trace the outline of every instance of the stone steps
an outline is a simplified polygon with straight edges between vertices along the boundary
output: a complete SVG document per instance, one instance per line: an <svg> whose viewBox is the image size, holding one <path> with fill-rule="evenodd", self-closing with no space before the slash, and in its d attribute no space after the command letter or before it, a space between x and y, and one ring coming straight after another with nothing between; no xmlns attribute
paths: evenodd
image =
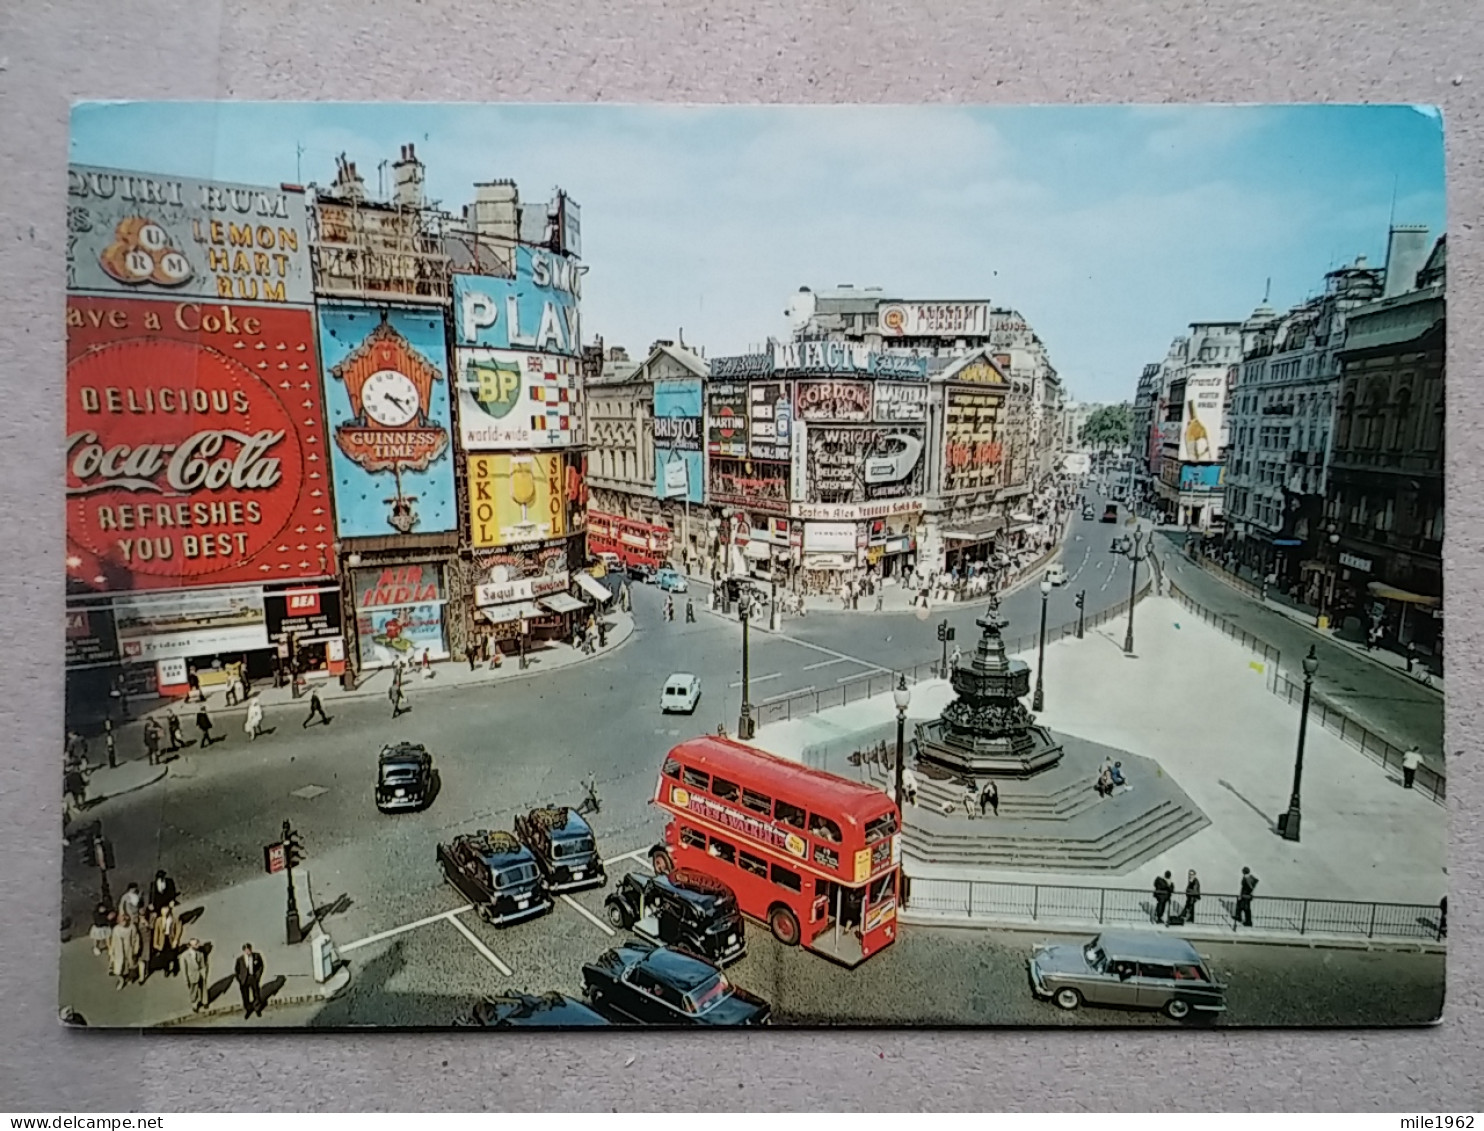
<svg viewBox="0 0 1484 1131"><path fill-rule="evenodd" d="M1091 782L1080 776L1076 776L1048 794L1019 793L1020 782L997 782L1000 794L999 813L1002 819L1051 820L1067 820L1093 807L1101 801ZM918 804L938 809L948 802L962 810L964 790L958 785L932 779L919 772ZM863 768L865 781L889 792L894 788L894 773L875 764Z"/></svg>

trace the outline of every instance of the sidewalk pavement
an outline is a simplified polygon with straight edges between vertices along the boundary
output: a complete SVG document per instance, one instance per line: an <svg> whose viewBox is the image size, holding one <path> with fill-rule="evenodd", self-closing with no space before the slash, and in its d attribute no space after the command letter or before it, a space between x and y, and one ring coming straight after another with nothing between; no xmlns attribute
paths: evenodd
<svg viewBox="0 0 1484 1131"><path fill-rule="evenodd" d="M415 701L421 694L458 687L487 685L534 677L606 656L622 647L634 634L635 622L631 613L613 609L602 616L609 626L606 645L589 655L567 643L551 643L528 654L528 669L520 669L518 656L506 656L498 670L484 662L472 671L467 661L446 660L433 663L428 677L414 664L403 676L408 699ZM311 679L304 693L295 699L289 686L277 687L265 682L254 684L251 695L262 703L268 725L292 711L308 716L311 690L318 690L325 709L333 715L336 702L387 697L393 676L389 668L364 673L354 690L346 690L337 679ZM158 699L143 709L138 701L132 702L132 718L116 727L118 754L130 751L129 760L110 773L121 773L134 764L148 766L141 732L145 718L154 717L163 728L166 715L174 710L188 740L195 737L194 717L201 703ZM241 728L247 709L246 700L228 706L224 687L205 692L205 706L219 736ZM99 771L89 783L89 798L98 798ZM194 742L184 748L193 754L200 752Z"/></svg>
<svg viewBox="0 0 1484 1131"><path fill-rule="evenodd" d="M1316 627L1317 611L1301 605L1296 607L1272 596L1262 597L1260 588L1246 578L1234 577L1208 558L1193 563L1202 568L1206 574L1226 584L1256 603L1284 616L1330 642L1374 663L1412 677L1421 683L1417 676L1407 670L1407 659L1405 655L1387 647L1367 649L1363 642L1348 639L1331 630L1322 630ZM1427 670L1428 683L1441 697L1444 693L1444 677L1429 670L1429 657L1418 656L1414 663L1418 675ZM1178 551L1187 562L1191 560Z"/></svg>
<svg viewBox="0 0 1484 1131"><path fill-rule="evenodd" d="M182 942L194 937L209 945L208 1009L199 1014L192 1012L189 989L182 974L169 977L156 969L143 984L128 983L120 990L109 973L107 955L96 955L86 931L61 946L59 1004L79 1012L90 1027L149 1027L190 1021L203 1017L233 1017L244 1026L263 1024L264 1020L243 1021L240 994L232 973L243 943L250 943L264 958L263 990L268 1012L285 1005L324 1001L345 987L349 969L342 966L330 983L321 984L313 978L311 941L289 946L285 934L286 882L283 874L266 875L196 899L184 892L179 905L185 925ZM295 873L295 893L306 935L324 930L312 924L315 906L305 873ZM334 909L320 908L322 915Z"/></svg>
<svg viewBox="0 0 1484 1131"><path fill-rule="evenodd" d="M1264 665L1218 630L1188 615L1174 599L1149 596L1139 605L1136 657L1124 656L1119 632L1102 629L1047 645L1045 679L1047 708L1037 719L1054 730L1156 759L1212 821L1208 827L1121 875L984 869L918 863L908 869L913 876L1057 885L1144 888L1166 868L1181 878L1193 867L1212 892L1235 890L1244 865L1261 878L1261 896L1433 904L1446 892L1447 825L1440 808L1420 792L1404 790L1394 776L1311 720L1305 742L1302 841L1292 843L1276 835L1276 817L1288 809L1299 720L1298 709L1267 691ZM757 746L796 761L825 741L838 751L843 738L863 730L874 736L895 721L891 695L881 695L808 717L759 728ZM934 718L953 695L943 681L925 681L914 686L908 721ZM1034 654L1018 656L1034 666Z"/></svg>
<svg viewBox="0 0 1484 1131"><path fill-rule="evenodd" d="M102 766L94 768L88 776L87 787L87 804L82 810L74 812L72 819L69 823L87 823L87 814L90 809L106 800L144 788L164 778L169 771L169 763L149 763L144 757L122 763L110 768L105 762Z"/></svg>

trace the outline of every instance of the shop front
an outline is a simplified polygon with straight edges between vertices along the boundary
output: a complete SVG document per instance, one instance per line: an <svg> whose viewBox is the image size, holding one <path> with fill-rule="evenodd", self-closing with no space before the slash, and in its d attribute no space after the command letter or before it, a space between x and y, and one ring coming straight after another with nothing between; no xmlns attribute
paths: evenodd
<svg viewBox="0 0 1484 1131"><path fill-rule="evenodd" d="M111 605L120 658L127 674L126 692L133 695L185 696L193 672L204 692L225 685L243 670L251 678L264 678L274 671L274 651L268 632L263 586L238 586L170 593L116 594Z"/></svg>
<svg viewBox="0 0 1484 1131"><path fill-rule="evenodd" d="M263 587L267 636L273 648L275 665L272 673L276 683L282 684L295 676L310 680L339 677L346 668L346 652L342 621L340 589L334 584L279 583ZM259 675L249 666L250 675Z"/></svg>
<svg viewBox="0 0 1484 1131"><path fill-rule="evenodd" d="M445 624L446 595L444 563L435 559L418 562L401 562L378 567L353 569L350 574L354 599L356 661L360 671L421 662L425 654L431 662L446 659L450 656L448 633Z"/></svg>

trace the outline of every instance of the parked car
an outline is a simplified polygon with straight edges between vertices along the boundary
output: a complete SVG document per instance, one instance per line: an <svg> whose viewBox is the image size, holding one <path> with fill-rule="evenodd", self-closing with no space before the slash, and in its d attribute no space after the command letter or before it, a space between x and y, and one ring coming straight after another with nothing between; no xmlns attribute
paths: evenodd
<svg viewBox="0 0 1484 1131"><path fill-rule="evenodd" d="M772 1007L759 997L731 984L722 970L698 957L648 942L634 940L616 946L583 967L584 994L595 1009L622 1020L643 1024L724 1026L769 1024Z"/></svg>
<svg viewBox="0 0 1484 1131"><path fill-rule="evenodd" d="M1065 566L1060 562L1054 562L1045 570L1045 579L1054 586L1061 586L1067 583L1068 577Z"/></svg>
<svg viewBox="0 0 1484 1131"><path fill-rule="evenodd" d="M542 881L534 854L510 832L481 830L472 834L460 834L447 843L438 844L436 856L445 878L461 895L474 905L479 915L492 925L501 926L542 915L550 911L553 903Z"/></svg>
<svg viewBox="0 0 1484 1131"><path fill-rule="evenodd" d="M516 836L532 853L543 876L547 890L554 893L592 887L600 887L606 884L606 873L596 846L594 834L588 822L571 807L539 808L517 817L515 823Z"/></svg>
<svg viewBox="0 0 1484 1131"><path fill-rule="evenodd" d="M681 593L688 593L688 583L686 578L677 571L668 566L657 571L654 576L654 582L660 589L668 592Z"/></svg>
<svg viewBox="0 0 1484 1131"><path fill-rule="evenodd" d="M378 758L378 774L375 789L375 801L378 809L383 813L422 808L431 801L433 793L433 770L432 757L423 745L406 742L383 745Z"/></svg>
<svg viewBox="0 0 1484 1131"><path fill-rule="evenodd" d="M1108 503L1105 508L1101 518L1099 522L1106 523L1116 523L1118 519L1118 505L1115 503Z"/></svg>
<svg viewBox="0 0 1484 1131"><path fill-rule="evenodd" d="M1225 986L1216 980L1203 958L1187 940L1159 933L1132 931L1105 931L1084 944L1044 944L1036 947L1028 967L1033 994L1068 1011L1085 1004L1162 1011L1177 1021L1197 1016L1208 1017L1225 1010Z"/></svg>
<svg viewBox="0 0 1484 1131"><path fill-rule="evenodd" d="M556 992L534 995L511 990L503 994L485 998L474 1006L469 1015L455 1022L456 1027L510 1027L561 1028L612 1026L612 1022L582 1002Z"/></svg>
<svg viewBox="0 0 1484 1131"><path fill-rule="evenodd" d="M645 562L629 562L626 569L629 578L644 583L652 583L656 573L655 567Z"/></svg>
<svg viewBox="0 0 1484 1131"><path fill-rule="evenodd" d="M726 884L706 874L685 868L654 875L629 873L620 880L615 891L604 900L609 923L652 941L699 955L722 967L738 960L746 954L745 926L734 893Z"/></svg>
<svg viewBox="0 0 1484 1131"><path fill-rule="evenodd" d="M1084 520L1091 521L1096 517L1094 509L1090 506L1084 506L1082 513L1082 517Z"/></svg>
<svg viewBox="0 0 1484 1131"><path fill-rule="evenodd" d="M702 694L699 676L687 673L674 673L665 680L661 695L661 703L662 713L676 712L693 714Z"/></svg>

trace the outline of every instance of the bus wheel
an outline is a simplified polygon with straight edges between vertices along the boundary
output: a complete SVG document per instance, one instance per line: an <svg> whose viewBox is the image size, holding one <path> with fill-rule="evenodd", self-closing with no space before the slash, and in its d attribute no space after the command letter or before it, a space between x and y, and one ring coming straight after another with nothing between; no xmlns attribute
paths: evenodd
<svg viewBox="0 0 1484 1131"><path fill-rule="evenodd" d="M668 874L673 868L673 860L667 851L663 849L656 849L651 853L650 860L651 867L656 874Z"/></svg>
<svg viewBox="0 0 1484 1131"><path fill-rule="evenodd" d="M782 905L775 905L769 912L768 921L772 932L777 940L787 946L798 945L801 933L798 920L790 909Z"/></svg>

